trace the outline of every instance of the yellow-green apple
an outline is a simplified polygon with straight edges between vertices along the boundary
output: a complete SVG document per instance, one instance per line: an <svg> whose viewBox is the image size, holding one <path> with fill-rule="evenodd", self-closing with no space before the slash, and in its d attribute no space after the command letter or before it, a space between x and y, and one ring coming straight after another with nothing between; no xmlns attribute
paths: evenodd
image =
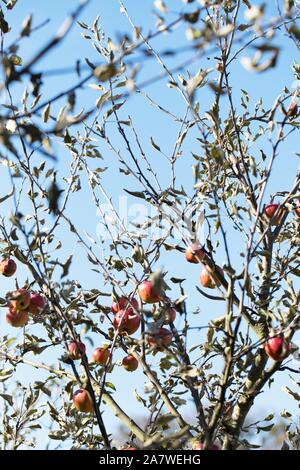
<svg viewBox="0 0 300 470"><path fill-rule="evenodd" d="M129 356L124 357L122 361L122 364L123 366L126 370L131 372L136 370L138 367L138 362L136 358L132 355L127 355Z"/></svg>
<svg viewBox="0 0 300 470"><path fill-rule="evenodd" d="M76 409L82 412L89 413L93 413L94 409L93 402L90 395L88 391L84 389L79 389L74 393L73 398L73 404Z"/></svg>
<svg viewBox="0 0 300 470"><path fill-rule="evenodd" d="M3 258L0 264L0 273L6 277L10 277L14 275L17 269L17 266L14 260L10 258Z"/></svg>

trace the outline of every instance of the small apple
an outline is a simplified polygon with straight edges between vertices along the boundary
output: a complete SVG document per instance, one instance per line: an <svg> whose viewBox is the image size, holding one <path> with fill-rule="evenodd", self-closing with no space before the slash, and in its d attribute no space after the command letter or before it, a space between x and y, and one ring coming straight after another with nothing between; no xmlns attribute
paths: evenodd
<svg viewBox="0 0 300 470"><path fill-rule="evenodd" d="M154 283L150 280L146 280L141 283L138 288L138 292L140 296L141 299L146 303L155 303L159 301L161 297L161 293L159 289L155 287Z"/></svg>
<svg viewBox="0 0 300 470"><path fill-rule="evenodd" d="M112 307L112 311L115 315L119 310L123 310L128 308L132 308L133 310L137 310L139 309L139 305L137 300L134 298L126 298L125 296L121 296L118 300L117 302L113 302Z"/></svg>
<svg viewBox="0 0 300 470"><path fill-rule="evenodd" d="M289 344L282 335L278 335L268 339L265 344L265 351L267 355L271 358L276 361L281 361L287 357L290 353L290 346Z"/></svg>
<svg viewBox="0 0 300 470"><path fill-rule="evenodd" d="M71 359L76 360L80 359L82 357L80 353L85 354L86 348L85 344L80 341L80 339L76 340L74 340L69 343L68 349L69 355Z"/></svg>
<svg viewBox="0 0 300 470"><path fill-rule="evenodd" d="M6 320L11 326L16 327L21 327L25 326L28 322L29 318L27 310L15 310L13 306L9 306L9 308L6 314Z"/></svg>
<svg viewBox="0 0 300 470"><path fill-rule="evenodd" d="M203 269L200 274L200 282L203 287L212 288L212 289L216 287L216 284L211 276L206 268L203 268ZM224 272L221 267L217 266L216 265L216 269L220 275L224 276ZM218 282L217 284L219 287L220 283L220 282Z"/></svg>
<svg viewBox="0 0 300 470"><path fill-rule="evenodd" d="M30 293L30 302L28 308L29 313L36 315L42 312L45 306L45 300L43 296L38 293Z"/></svg>
<svg viewBox="0 0 300 470"><path fill-rule="evenodd" d="M16 310L24 310L28 309L30 303L31 295L30 297L30 292L24 288L22 288L10 293L9 292L9 297L10 305Z"/></svg>
<svg viewBox="0 0 300 470"><path fill-rule="evenodd" d="M115 316L113 322L114 327L116 330L119 329L119 333L126 333L129 335L133 334L137 331L139 327L141 322L141 317L137 314L133 313L133 310L129 308L125 311L121 310L118 311Z"/></svg>
<svg viewBox="0 0 300 470"><path fill-rule="evenodd" d="M17 266L14 260L10 258L3 258L0 264L0 273L6 277L10 277L14 275L17 269Z"/></svg>
<svg viewBox="0 0 300 470"><path fill-rule="evenodd" d="M280 222L282 215L282 211L279 210L280 205L278 204L269 204L264 207L264 211L267 216L271 221L271 225L278 225Z"/></svg>
<svg viewBox="0 0 300 470"><path fill-rule="evenodd" d="M147 342L150 347L150 348L155 349L159 351L163 351L165 347L170 345L172 342L173 336L171 331L163 327L158 329L155 333L148 334Z"/></svg>
<svg viewBox="0 0 300 470"><path fill-rule="evenodd" d="M73 398L73 404L76 409L82 412L90 413L94 413L94 409L93 402L90 395L88 391L84 389L78 389L74 394L72 400Z"/></svg>
<svg viewBox="0 0 300 470"><path fill-rule="evenodd" d="M188 246L185 251L185 256L187 261L194 264L198 264L200 262L205 258L206 254L202 247L199 245L194 243Z"/></svg>
<svg viewBox="0 0 300 470"><path fill-rule="evenodd" d="M164 324L167 324L174 323L174 322L176 318L176 310L174 308L170 307L163 312L164 314Z"/></svg>
<svg viewBox="0 0 300 470"><path fill-rule="evenodd" d="M95 349L92 356L92 362L93 362L100 365L105 366L107 365L110 355L110 351L108 348L108 346L103 346Z"/></svg>
<svg viewBox="0 0 300 470"><path fill-rule="evenodd" d="M131 355L127 355L129 356L124 357L122 361L122 364L123 366L126 370L131 372L136 370L138 367L138 363L137 359L133 356Z"/></svg>
<svg viewBox="0 0 300 470"><path fill-rule="evenodd" d="M196 442L193 446L193 450L203 450L204 446L205 445L201 442L200 441ZM220 447L218 445L214 444L212 444L210 448L207 450L220 450Z"/></svg>

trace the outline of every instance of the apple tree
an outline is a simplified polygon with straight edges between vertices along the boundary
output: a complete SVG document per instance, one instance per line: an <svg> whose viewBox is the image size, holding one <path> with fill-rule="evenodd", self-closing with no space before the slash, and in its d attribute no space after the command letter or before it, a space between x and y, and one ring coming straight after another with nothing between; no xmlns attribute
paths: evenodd
<svg viewBox="0 0 300 470"><path fill-rule="evenodd" d="M256 404L289 399L290 411L282 405L283 450L299 447L296 411L300 401L297 335L299 328L299 274L300 178L296 135L300 124L298 108L300 65L297 61L300 48L300 3L292 0L263 3L244 0L186 0L142 2L145 15L138 14L130 0L112 0L107 7L117 19L113 26L90 14L94 1L82 0L50 38L48 21L36 22L33 14L20 20L18 0L3 0L0 15L2 72L0 226L2 287L1 292L1 448L10 449L45 446L66 448L213 449L234 450L258 447L261 435L271 436L279 416L263 415ZM72 65L64 48L70 35L79 46L72 48ZM64 57L65 66L54 67L57 56ZM142 419L133 413L136 406L141 410ZM122 424L122 434L111 422ZM284 391L277 390L284 378ZM126 32L114 34L117 28Z"/></svg>

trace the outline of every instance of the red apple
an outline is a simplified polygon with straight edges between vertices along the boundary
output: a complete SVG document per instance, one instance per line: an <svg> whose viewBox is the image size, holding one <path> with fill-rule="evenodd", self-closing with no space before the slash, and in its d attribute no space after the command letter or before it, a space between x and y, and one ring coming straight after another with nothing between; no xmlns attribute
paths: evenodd
<svg viewBox="0 0 300 470"><path fill-rule="evenodd" d="M272 226L273 225L277 225L279 224L281 219L282 213L279 209L280 205L278 204L269 204L264 207L264 211L267 216L271 221Z"/></svg>
<svg viewBox="0 0 300 470"><path fill-rule="evenodd" d="M119 310L123 310L128 308L132 308L133 310L134 311L139 309L139 305L137 300L134 298L129 298L129 299L124 296L121 296L118 300L118 301L113 303L112 306L112 311L115 315Z"/></svg>
<svg viewBox="0 0 300 470"><path fill-rule="evenodd" d="M113 322L114 327L116 330L119 329L119 333L126 333L129 335L134 334L138 329L140 325L141 319L139 315L132 312L134 311L130 308L125 311L123 310L118 311L115 316Z"/></svg>
<svg viewBox="0 0 300 470"><path fill-rule="evenodd" d="M203 268L203 269L200 274L200 282L203 287L212 288L212 289L216 287L216 285L213 279L206 268ZM216 265L216 270L218 271L220 275L224 276L224 272L221 267L217 266ZM220 281L216 284L219 286L220 285Z"/></svg>
<svg viewBox="0 0 300 470"><path fill-rule="evenodd" d="M145 303L155 303L159 301L161 297L161 292L159 288L155 286L154 282L149 280L145 280L147 281L144 281L139 285L138 290L140 297Z"/></svg>
<svg viewBox="0 0 300 470"><path fill-rule="evenodd" d="M126 370L131 372L136 370L138 367L138 363L137 359L133 356L131 355L127 355L129 356L124 357L122 361L122 364L123 366Z"/></svg>
<svg viewBox="0 0 300 470"><path fill-rule="evenodd" d="M200 442L196 442L193 447L193 450L203 450L204 446L204 444L203 443L199 441ZM210 448L207 450L220 450L219 446L215 444L212 444Z"/></svg>
<svg viewBox="0 0 300 470"><path fill-rule="evenodd" d="M171 331L163 327L158 329L155 333L148 334L147 342L150 347L150 348L155 349L159 351L163 351L165 347L170 345L172 342L173 336Z"/></svg>
<svg viewBox="0 0 300 470"><path fill-rule="evenodd" d="M28 309L30 303L31 295L30 297L30 292L24 288L22 288L10 293L9 292L9 296L10 306L11 306L16 310L24 310Z"/></svg>
<svg viewBox="0 0 300 470"><path fill-rule="evenodd" d="M188 246L185 251L185 256L187 261L194 264L198 264L200 262L205 258L206 254L202 247L199 245L194 243Z"/></svg>
<svg viewBox="0 0 300 470"><path fill-rule="evenodd" d="M103 346L95 349L92 356L92 362L103 366L107 365L110 355L110 351L108 348L108 346Z"/></svg>
<svg viewBox="0 0 300 470"><path fill-rule="evenodd" d="M76 409L82 412L90 413L94 413L94 409L93 402L90 395L88 391L83 389L79 389L74 393L73 398L73 404Z"/></svg>
<svg viewBox="0 0 300 470"><path fill-rule="evenodd" d="M14 275L17 269L17 266L14 260L10 258L3 258L0 264L0 273L6 277L10 277Z"/></svg>
<svg viewBox="0 0 300 470"><path fill-rule="evenodd" d="M6 320L11 326L16 327L21 327L25 326L28 322L29 318L27 310L18 310L14 309L11 305L9 308L6 314Z"/></svg>
<svg viewBox="0 0 300 470"><path fill-rule="evenodd" d="M287 357L290 353L290 346L289 344L282 335L278 335L268 339L265 344L265 351L267 355L271 358L276 361L281 361Z"/></svg>
<svg viewBox="0 0 300 470"><path fill-rule="evenodd" d="M76 340L74 340L70 342L68 347L69 355L73 360L77 360L81 358L81 353L84 354L85 354L86 348L85 344L80 341L80 339Z"/></svg>
<svg viewBox="0 0 300 470"><path fill-rule="evenodd" d="M32 314L38 314L42 312L45 306L45 301L44 297L37 293L31 293L30 296L30 302L28 307L28 311Z"/></svg>

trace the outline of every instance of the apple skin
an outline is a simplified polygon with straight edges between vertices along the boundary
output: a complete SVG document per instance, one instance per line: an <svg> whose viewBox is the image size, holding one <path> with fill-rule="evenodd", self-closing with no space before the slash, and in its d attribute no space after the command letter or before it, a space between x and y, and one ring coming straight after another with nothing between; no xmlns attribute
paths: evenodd
<svg viewBox="0 0 300 470"><path fill-rule="evenodd" d="M110 350L106 347L99 347L95 349L92 356L92 362L100 365L105 366L107 365L110 355Z"/></svg>
<svg viewBox="0 0 300 470"><path fill-rule="evenodd" d="M118 311L123 310L128 308L132 308L133 312L134 311L139 309L139 305L138 301L134 298L129 298L129 299L124 296L121 296L117 302L113 302L111 310L115 315Z"/></svg>
<svg viewBox="0 0 300 470"><path fill-rule="evenodd" d="M24 288L22 288L10 293L10 300L9 305L13 307L16 310L24 310L28 309L30 303L31 295L30 297L30 292Z"/></svg>
<svg viewBox="0 0 300 470"><path fill-rule="evenodd" d="M160 328L154 333L148 335L147 340L149 347L158 351L163 351L165 347L170 345L172 342L173 336L171 331L167 329L162 327L163 328Z"/></svg>
<svg viewBox="0 0 300 470"><path fill-rule="evenodd" d="M30 302L28 308L29 313L36 315L42 312L45 306L45 301L44 297L37 293L31 293L30 296Z"/></svg>
<svg viewBox="0 0 300 470"><path fill-rule="evenodd" d="M9 308L6 314L6 319L7 323L14 327L21 327L25 326L28 322L29 318L28 311L26 310L16 310L11 306L9 306Z"/></svg>
<svg viewBox="0 0 300 470"><path fill-rule="evenodd" d="M127 355L129 356L124 357L122 361L122 364L125 369L130 372L131 372L135 371L138 367L138 363L137 359L133 356L131 355Z"/></svg>
<svg viewBox="0 0 300 470"><path fill-rule="evenodd" d="M119 333L126 333L130 335L134 334L139 328L141 321L141 320L140 316L134 313L132 309L128 309L125 311L121 310L117 312L117 313L114 318L113 323L115 330L119 329Z"/></svg>
<svg viewBox="0 0 300 470"><path fill-rule="evenodd" d="M196 442L193 447L193 450L203 450L204 446L205 445L201 442ZM209 450L220 450L219 446L215 444L212 444L210 448L211 449L206 449Z"/></svg>
<svg viewBox="0 0 300 470"><path fill-rule="evenodd" d="M214 281L206 268L203 268L203 269L200 274L200 282L203 288L204 287L213 289L217 286L216 285ZM224 276L224 272L221 267L217 266L216 267L217 271L223 276ZM216 284L219 285L220 285L220 283Z"/></svg>
<svg viewBox="0 0 300 470"><path fill-rule="evenodd" d="M265 346L265 351L267 355L275 361L281 361L285 359L290 353L290 346L289 344L282 335L278 335L270 338L266 341Z"/></svg>
<svg viewBox="0 0 300 470"><path fill-rule="evenodd" d="M90 395L88 391L84 389L78 389L74 394L72 400L73 400L73 404L76 409L82 412L88 413L92 413L94 412L94 408L92 400Z"/></svg>
<svg viewBox="0 0 300 470"><path fill-rule="evenodd" d="M14 260L10 258L5 258L1 261L0 266L0 273L6 277L10 277L14 275L17 269L17 266Z"/></svg>
<svg viewBox="0 0 300 470"><path fill-rule="evenodd" d="M160 292L154 287L153 282L149 280L145 280L139 285L138 290L139 295L143 302L151 304L159 301L161 297Z"/></svg>
<svg viewBox="0 0 300 470"><path fill-rule="evenodd" d="M75 341L72 341L69 343L68 350L70 358L71 358L74 360L76 360L81 359L81 353L83 354L85 354L86 348L85 344L83 343L79 340Z"/></svg>
<svg viewBox="0 0 300 470"><path fill-rule="evenodd" d="M193 243L186 248L185 253L185 257L187 261L194 264L198 264L200 262L205 258L206 254L205 252L200 245Z"/></svg>

